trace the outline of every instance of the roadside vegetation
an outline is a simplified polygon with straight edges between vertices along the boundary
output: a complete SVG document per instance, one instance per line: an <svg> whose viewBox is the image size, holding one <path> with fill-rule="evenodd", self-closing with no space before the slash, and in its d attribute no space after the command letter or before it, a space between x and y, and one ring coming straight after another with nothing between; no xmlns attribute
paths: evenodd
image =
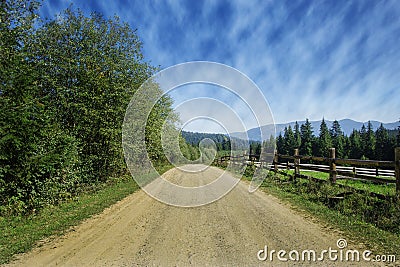
<svg viewBox="0 0 400 267"><path fill-rule="evenodd" d="M399 258L400 244L400 200L398 196L390 194L384 199L369 195L372 190L358 190L359 184L355 181L350 181L356 184L351 190L351 185L345 187L335 184L331 184L322 177L321 182L310 179L297 178L295 182L292 179L293 171L287 171L289 175L276 174L273 172L265 172L266 178L261 186L261 190L268 192L289 203L297 210L310 214L321 222L328 228L337 228L351 238L355 244L361 244L376 254L379 253L394 254ZM245 173L245 179L251 179L255 169L255 166L247 166ZM314 174L323 176L323 173L314 173Z"/></svg>
<svg viewBox="0 0 400 267"><path fill-rule="evenodd" d="M55 206L51 205L46 206L39 212L23 216L16 216L0 217L0 264L6 263L12 259L13 255L25 252L29 250L36 245L38 241L48 238L53 238L63 234L77 224L93 215L101 212L106 208L127 196L138 189L137 185L130 176L124 176L126 177L110 180L106 183L93 187L92 190L88 191L63 202Z"/></svg>
<svg viewBox="0 0 400 267"><path fill-rule="evenodd" d="M59 14L53 19L39 19L37 13L39 1L12 0L0 2L0 109L0 217L27 215L38 212L47 206L53 206L76 197L92 188L96 188L128 174L121 145L123 123L125 112L129 102L141 84L157 70L144 59L142 52L142 43L136 31L117 17L109 19L97 13L86 16L79 10L75 10L72 6ZM161 146L161 130L166 118L172 118L172 99L165 95L155 105L146 123L146 151L158 170L170 165ZM180 141L182 153L188 158L196 158L198 149L186 143L182 137ZM169 124L174 128L174 121L170 120ZM157 93L162 90L156 87Z"/></svg>
<svg viewBox="0 0 400 267"><path fill-rule="evenodd" d="M377 184L373 182L368 181L364 181L345 179L337 179L336 183L344 186L360 190L371 193L374 193L386 196L394 196L396 193L396 185L393 183L381 184ZM313 171L305 171L301 170L300 173L301 174L319 179L329 181L329 173L325 173ZM295 171L287 171L293 175Z"/></svg>
<svg viewBox="0 0 400 267"><path fill-rule="evenodd" d="M28 214L39 210L48 205L55 205L67 199L75 197L88 188L107 182L111 177L118 177L127 173L121 147L121 127L126 107L138 86L153 73L154 69L143 59L141 42L135 31L117 18L107 19L95 13L86 18L79 10L67 9L53 20L41 20L37 18L37 1L2 1L0 5L0 25L1 29L0 42L0 75L1 79L0 88L0 216ZM148 126L156 129L161 128L159 124L151 122ZM157 142L149 137L148 143Z"/></svg>

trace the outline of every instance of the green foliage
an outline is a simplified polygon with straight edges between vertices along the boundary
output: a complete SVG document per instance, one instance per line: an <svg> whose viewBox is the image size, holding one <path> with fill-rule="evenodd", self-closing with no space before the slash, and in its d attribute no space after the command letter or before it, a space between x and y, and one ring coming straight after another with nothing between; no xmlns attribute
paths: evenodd
<svg viewBox="0 0 400 267"><path fill-rule="evenodd" d="M252 155L260 155L261 153L261 143L257 142L250 142L250 148L249 153Z"/></svg>
<svg viewBox="0 0 400 267"><path fill-rule="evenodd" d="M341 230L343 233L354 241L365 244L376 253L386 254L388 253L397 254L400 248L400 239L399 235L392 232L386 231L376 227L372 224L361 221L360 216L353 216L345 215L333 208L334 205L330 205L330 208L326 205L319 201L314 201L319 198L309 198L307 194L299 194L295 192L290 192L287 188L292 186L292 183L287 183L287 178L281 175L274 175L271 171L260 188L290 203L295 207L299 207L301 211L312 215L317 218L322 222L330 226ZM393 200L389 200L388 205L393 208L399 207L398 203L389 204ZM326 183L327 188L332 187L332 186ZM353 205L353 210L356 209Z"/></svg>
<svg viewBox="0 0 400 267"><path fill-rule="evenodd" d="M168 161L164 154L162 145L161 136L163 129L164 122L167 122L167 125L171 126L177 121L177 117L172 115L172 100L169 96L164 95L157 101L151 111L146 123L145 131L146 131L145 137L146 145L146 149L150 159L153 161L159 161L165 163ZM178 136L178 132L174 127L170 127L165 129L171 132L166 136ZM158 92L154 94L161 94L161 92Z"/></svg>
<svg viewBox="0 0 400 267"><path fill-rule="evenodd" d="M301 128L300 153L302 155L310 156L312 155L313 139L313 131L312 126L308 119L307 118L305 124L302 124L300 128Z"/></svg>
<svg viewBox="0 0 400 267"><path fill-rule="evenodd" d="M34 1L11 0L0 2L0 97L0 214L7 215L14 213L28 213L49 204L56 204L75 195L87 186L107 181L110 177L117 176L126 171L121 146L121 130L126 108L131 98L139 86L156 70L143 60L141 41L134 30L116 18L106 19L95 12L86 18L80 10L67 9L54 20L43 22L35 21L38 3ZM164 97L157 103L149 117L146 127L146 142L149 146L151 158L163 162L160 138L160 130L163 122L171 112L171 99ZM169 120L169 124L173 123L173 116Z"/></svg>
<svg viewBox="0 0 400 267"><path fill-rule="evenodd" d="M380 199L371 195L367 192L363 193L347 188L343 188L333 184L323 181L316 181L298 178L295 182L288 182L288 178L278 174L270 174L264 182L264 184L276 184L282 190L299 195L312 202L322 204L331 209L343 215L350 217L355 217L360 221L372 224L376 227L396 234L400 234L400 229L398 226L400 222L400 207L398 197L394 196L389 196L385 199ZM344 198L340 199L334 198L340 194L344 194Z"/></svg>
<svg viewBox="0 0 400 267"><path fill-rule="evenodd" d="M320 127L320 129L318 143L318 155L316 156L322 156L326 157L329 156L329 150L332 146L332 138L329 131L324 119L323 118Z"/></svg>
<svg viewBox="0 0 400 267"><path fill-rule="evenodd" d="M376 138L375 153L376 159L381 160L388 160L391 158L389 153L388 155L387 152L388 151L393 147L390 143L389 136L387 129L384 128L382 124L381 124L379 128L377 129L376 134Z"/></svg>
<svg viewBox="0 0 400 267"><path fill-rule="evenodd" d="M297 121L295 123L294 130L295 148L300 148L301 144L301 134L299 125Z"/></svg>
<svg viewBox="0 0 400 267"><path fill-rule="evenodd" d="M375 157L375 149L376 141L375 134L373 130L373 127L370 121L368 121L366 132L363 132L361 136L363 140L362 145L363 143L363 155L368 159L374 159Z"/></svg>
<svg viewBox="0 0 400 267"><path fill-rule="evenodd" d="M182 136L179 141L180 147L181 152L184 157L189 160L193 161L199 158L200 156L200 151L198 147L194 145L187 143L185 139Z"/></svg>
<svg viewBox="0 0 400 267"><path fill-rule="evenodd" d="M276 145L277 141L275 137L272 135L269 136L271 137L267 140L263 141L262 146L264 154L265 153L274 153L276 150Z"/></svg>
<svg viewBox="0 0 400 267"><path fill-rule="evenodd" d="M400 147L400 125L398 128L397 138L396 136L397 141L398 142L396 142L398 147ZM399 121L400 123L400 120Z"/></svg>
<svg viewBox="0 0 400 267"><path fill-rule="evenodd" d="M151 74L152 68L142 61L141 43L135 32L127 25L120 22L118 18L108 20L94 12L90 17L86 17L79 11L75 12L71 9L67 9L54 20L46 23L36 32L30 46L32 59L38 63L42 78L40 82L51 99L51 104L57 118L62 123L62 129L77 139L80 144L80 167L83 175L90 183L93 179L104 181L110 176L117 174L123 169L123 163L121 145L121 128L125 109L136 88Z"/></svg>
<svg viewBox="0 0 400 267"><path fill-rule="evenodd" d="M34 33L32 27L36 14L34 13L38 5L36 2L4 1L1 4L1 13L0 24L1 29L0 42L1 65L0 72L0 129L0 213L4 214L17 213L22 213L35 207L40 207L48 203L55 203L72 192L76 181L77 144L75 138L65 133L56 119L49 104L49 99L39 81L41 77L38 62L30 60L29 40L33 38Z"/></svg>
<svg viewBox="0 0 400 267"><path fill-rule="evenodd" d="M181 133L184 139L190 144L194 146L198 146L201 140L205 139L206 138L213 140L215 142L218 151L229 150L231 150L231 139L234 139L234 142L240 144L240 146L246 147L246 142L242 140L233 137L229 138L229 137L223 134L200 133L196 132L192 132L182 131Z"/></svg>
<svg viewBox="0 0 400 267"><path fill-rule="evenodd" d="M340 125L338 121L336 120L335 120L332 125L330 132L332 139L332 145L335 149L336 147L336 157L340 158L344 158L345 154L344 148L345 144L345 138Z"/></svg>
<svg viewBox="0 0 400 267"><path fill-rule="evenodd" d="M363 153L362 142L360 132L354 129L350 135L349 140L349 156L350 158L359 159L362 157Z"/></svg>
<svg viewBox="0 0 400 267"><path fill-rule="evenodd" d="M285 152L286 152L284 147L285 141L281 133L279 133L277 140L277 152L280 154L285 154Z"/></svg>
<svg viewBox="0 0 400 267"><path fill-rule="evenodd" d="M370 121L366 128L364 124L360 130L353 129L349 137L345 136L337 119L333 123L331 129L328 129L327 125L324 119L322 120L318 137L314 136L312 126L307 118L305 123L300 126L300 155L315 156L329 156L329 148L336 147L336 158L342 158L388 160L394 160L394 149L397 145L396 136L398 135L397 130L391 130L385 129L382 124L375 132ZM277 150L281 154L288 154L293 155L293 149L298 147L299 142L297 136L296 131L296 124L294 133L289 126L284 129L284 135L280 134L276 141Z"/></svg>
<svg viewBox="0 0 400 267"><path fill-rule="evenodd" d="M293 131L290 125L287 127L285 127L284 132L284 146L283 150L285 153L286 154L293 154L294 149L297 148L297 142Z"/></svg>

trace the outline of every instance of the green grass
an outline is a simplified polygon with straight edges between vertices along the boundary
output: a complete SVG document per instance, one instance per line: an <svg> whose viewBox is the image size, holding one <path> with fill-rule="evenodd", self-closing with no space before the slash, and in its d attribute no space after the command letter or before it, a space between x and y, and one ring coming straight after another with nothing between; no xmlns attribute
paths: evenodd
<svg viewBox="0 0 400 267"><path fill-rule="evenodd" d="M324 225L331 228L337 228L342 232L356 244L364 244L365 248L371 250L375 254L379 253L384 254L396 254L396 257L399 257L400 245L400 235L380 229L372 224L364 222L357 216L349 216L341 214L339 211L328 208L327 206L321 203L310 200L304 195L284 190L277 184L272 182L268 179L268 181L263 183L261 189L293 205L297 209L310 214L317 219Z"/></svg>
<svg viewBox="0 0 400 267"><path fill-rule="evenodd" d="M394 183L386 184L377 184L372 182L366 181L361 181L346 179L337 179L337 184L339 184L351 187L356 189L365 191L384 195L393 196L396 194L396 187ZM302 171L299 173L309 176L323 180L329 181L329 175L328 173L308 171Z"/></svg>
<svg viewBox="0 0 400 267"><path fill-rule="evenodd" d="M56 206L47 206L35 214L27 216L18 216L0 217L0 265L9 262L15 254L22 253L30 250L38 241L49 237L62 235L72 226L78 225L81 221L101 212L108 207L139 189L135 181L129 176L111 180L107 183L97 187L97 191L83 193L73 199L64 202ZM159 172L163 173L171 168L171 165L161 165L156 167Z"/></svg>
<svg viewBox="0 0 400 267"><path fill-rule="evenodd" d="M329 181L327 180L329 180L329 173L320 172L308 171L300 171L300 174L302 174L316 178L323 180Z"/></svg>
<svg viewBox="0 0 400 267"><path fill-rule="evenodd" d="M399 224L400 210L400 200L393 196L387 200L382 200L370 196L366 193L360 193L354 190L354 192L339 203L330 204L330 198L340 193L349 192L349 188L343 188L333 185L328 182L318 183L308 179L297 179L296 182L290 181L290 175L294 174L294 170L281 170L289 175L277 175L272 172L266 173L266 178L260 188L260 189L269 193L291 204L294 209L299 210L312 216L329 229L337 229L344 233L347 238L355 244L363 244L364 248L372 251L375 255L380 254L392 254L399 258L400 244L400 228ZM354 188L361 185L373 188L372 191L379 192L383 192L385 185L375 185L359 181L346 180L353 184L346 184ZM323 180L329 180L329 174L316 172L302 172L302 174L312 174L313 177ZM251 180L252 172L252 168L245 172L244 179Z"/></svg>
<svg viewBox="0 0 400 267"><path fill-rule="evenodd" d="M355 189L362 190L369 192L380 194L384 195L393 196L396 194L396 186L394 183L386 184L376 184L371 182L365 181L358 181L345 179L344 179L337 180L337 183L340 184L355 188Z"/></svg>

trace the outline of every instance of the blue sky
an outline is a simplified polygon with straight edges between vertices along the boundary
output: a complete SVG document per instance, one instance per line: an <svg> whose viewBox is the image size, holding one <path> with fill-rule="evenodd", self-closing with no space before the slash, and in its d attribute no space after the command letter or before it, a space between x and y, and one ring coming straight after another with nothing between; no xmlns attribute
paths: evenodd
<svg viewBox="0 0 400 267"><path fill-rule="evenodd" d="M349 1L251 1L247 0L233 1L212 0L206 1L189 0L151 1L130 1L126 0L104 1L63 1L44 1L40 11L41 17L52 17L69 6L71 2L87 14L94 10L108 17L116 15L136 29L144 44L143 51L146 59L154 65L162 68L192 60L213 61L229 65L241 71L254 81L263 92L270 105L275 121L279 123L305 119L318 120L324 117L329 120L349 118L360 121L377 120L384 122L392 122L400 119L399 95L400 91L400 1L373 1L369 0Z"/></svg>

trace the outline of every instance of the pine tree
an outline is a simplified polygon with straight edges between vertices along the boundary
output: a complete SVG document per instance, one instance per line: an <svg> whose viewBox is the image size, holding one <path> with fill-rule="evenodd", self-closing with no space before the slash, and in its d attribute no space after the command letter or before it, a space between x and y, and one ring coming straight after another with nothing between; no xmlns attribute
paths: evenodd
<svg viewBox="0 0 400 267"><path fill-rule="evenodd" d="M312 155L313 139L313 131L312 126L308 119L307 118L305 123L301 125L301 139L300 154L303 155L311 156Z"/></svg>
<svg viewBox="0 0 400 267"><path fill-rule="evenodd" d="M295 147L296 149L296 142L294 134L292 129L290 125L284 130L284 138L285 150L285 154L287 154L292 155L294 152Z"/></svg>
<svg viewBox="0 0 400 267"><path fill-rule="evenodd" d="M269 139L264 141L262 145L264 150L264 153L274 153L276 148L276 138L272 135L271 134Z"/></svg>
<svg viewBox="0 0 400 267"><path fill-rule="evenodd" d="M364 145L365 145L364 150L364 154L366 158L370 159L374 159L375 157L375 148L376 140L375 135L372 124L369 120L368 122L367 129L365 134Z"/></svg>
<svg viewBox="0 0 400 267"><path fill-rule="evenodd" d="M334 148L335 146L336 152L336 157L341 158L343 158L345 153L344 148L344 135L340 125L338 121L336 120L335 120L332 125L330 132L332 139L332 144Z"/></svg>
<svg viewBox="0 0 400 267"><path fill-rule="evenodd" d="M331 136L328 129L327 125L323 117L321 124L320 125L320 130L318 144L318 152L319 156L328 156L329 154L329 150L332 146L332 143Z"/></svg>
<svg viewBox="0 0 400 267"><path fill-rule="evenodd" d="M251 142L250 145L250 154L253 155L260 155L261 153L261 144L258 142Z"/></svg>
<svg viewBox="0 0 400 267"><path fill-rule="evenodd" d="M367 145L367 133L365 125L363 124L361 128L359 134L360 132L360 137L361 153L361 157L359 158L366 158L365 153Z"/></svg>
<svg viewBox="0 0 400 267"><path fill-rule="evenodd" d="M393 150L392 147L387 129L383 127L382 122L380 126L377 130L375 134L376 135L375 156L376 160L389 160L390 158L391 150Z"/></svg>
<svg viewBox="0 0 400 267"><path fill-rule="evenodd" d="M349 148L350 146L349 153L349 157L355 159L359 159L363 156L362 139L360 132L355 129L353 129L353 130L349 137Z"/></svg>
<svg viewBox="0 0 400 267"><path fill-rule="evenodd" d="M348 136L346 135L343 136L344 144L343 146L344 148L343 158L349 158L350 150L350 141Z"/></svg>
<svg viewBox="0 0 400 267"><path fill-rule="evenodd" d="M301 144L301 135L298 122L296 120L294 128L295 148L300 148Z"/></svg>
<svg viewBox="0 0 400 267"><path fill-rule="evenodd" d="M279 133L279 135L277 139L276 146L277 144L277 152L280 154L285 154L284 141L284 137L283 139L282 133Z"/></svg>
<svg viewBox="0 0 400 267"><path fill-rule="evenodd" d="M397 142L397 147L400 147L400 126L398 127ZM400 123L400 120L399 121Z"/></svg>

